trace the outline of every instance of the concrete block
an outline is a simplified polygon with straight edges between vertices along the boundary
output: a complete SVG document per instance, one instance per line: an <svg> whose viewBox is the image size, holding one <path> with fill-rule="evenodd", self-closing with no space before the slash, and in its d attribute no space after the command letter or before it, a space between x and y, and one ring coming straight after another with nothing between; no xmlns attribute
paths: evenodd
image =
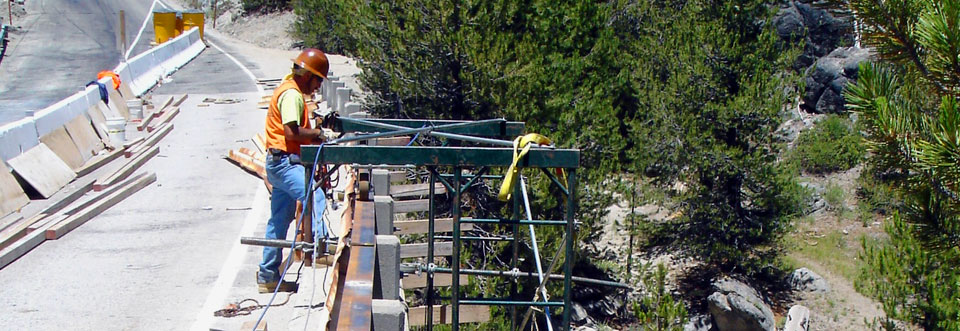
<svg viewBox="0 0 960 331"><path fill-rule="evenodd" d="M372 182L374 189L375 196L385 196L390 194L390 182L389 171L386 169L372 169Z"/></svg>
<svg viewBox="0 0 960 331"><path fill-rule="evenodd" d="M343 116L349 116L350 114L357 113L361 111L361 106L359 103L353 102L347 102L344 106L344 110L342 113Z"/></svg>
<svg viewBox="0 0 960 331"><path fill-rule="evenodd" d="M373 295L374 299L382 299L397 300L400 296L400 242L398 237L390 235L377 235L376 238L376 264L374 276L374 291Z"/></svg>
<svg viewBox="0 0 960 331"><path fill-rule="evenodd" d="M405 329L406 312L403 303L399 300L378 300L376 299L372 301L372 307L373 320L372 329L379 331L399 331Z"/></svg>
<svg viewBox="0 0 960 331"><path fill-rule="evenodd" d="M394 202L393 197L381 195L374 195L375 208L376 234L385 235L392 235L394 227Z"/></svg>
<svg viewBox="0 0 960 331"><path fill-rule="evenodd" d="M328 105L332 105L333 96L331 92L336 88L334 82L339 81L339 77L332 74L330 74L327 80L323 82L321 86L321 90L323 101L327 101Z"/></svg>
<svg viewBox="0 0 960 331"><path fill-rule="evenodd" d="M337 98L336 89L345 87L345 83L341 81L330 81L329 85L329 89L327 97L328 97L327 102L331 109L336 111L340 111L336 106L337 102Z"/></svg>
<svg viewBox="0 0 960 331"><path fill-rule="evenodd" d="M350 101L350 96L352 92L352 89L344 87L338 87L336 90L337 98L336 96L337 101L336 106L337 104L336 110L341 113L343 113L345 104Z"/></svg>

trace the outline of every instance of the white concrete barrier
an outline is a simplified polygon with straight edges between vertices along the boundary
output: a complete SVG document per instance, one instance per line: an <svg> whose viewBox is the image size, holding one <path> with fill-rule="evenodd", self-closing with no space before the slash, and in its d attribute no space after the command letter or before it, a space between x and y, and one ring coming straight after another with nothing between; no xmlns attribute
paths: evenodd
<svg viewBox="0 0 960 331"><path fill-rule="evenodd" d="M99 87L93 85L51 105L35 112L29 117L0 126L0 158L7 160L38 144L39 137L57 129L78 116L85 116L88 109L100 101ZM120 76L121 80L127 82L133 92L139 97L155 85L161 79L177 70L202 52L206 46L201 40L198 29L195 27L183 34L132 58L125 63L121 63L113 70ZM98 81L112 89L112 81L108 76Z"/></svg>
<svg viewBox="0 0 960 331"><path fill-rule="evenodd" d="M0 127L0 157L4 160L8 160L19 155L24 151L39 144L39 137L32 117L27 117L14 122L9 123Z"/></svg>

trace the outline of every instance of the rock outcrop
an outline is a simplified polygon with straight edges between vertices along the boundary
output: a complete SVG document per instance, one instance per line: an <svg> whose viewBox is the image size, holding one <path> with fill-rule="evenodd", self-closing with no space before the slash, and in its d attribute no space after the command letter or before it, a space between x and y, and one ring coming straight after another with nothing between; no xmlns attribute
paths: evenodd
<svg viewBox="0 0 960 331"><path fill-rule="evenodd" d="M845 46L850 46L854 44L853 27L848 19L837 17L819 5L819 1L802 0L800 1L789 1L782 7L774 19L773 23L779 36L783 39L796 42L803 41L803 51L795 64L796 68L804 68L810 66L819 58L825 56L838 47Z"/></svg>
<svg viewBox="0 0 960 331"><path fill-rule="evenodd" d="M841 113L845 112L844 100L842 94L847 83L856 81L859 64L869 59L871 55L870 50L853 47L843 47L835 50L826 56L818 59L814 65L807 70L805 81L806 88L802 96L801 108L809 112L820 113Z"/></svg>
<svg viewBox="0 0 960 331"><path fill-rule="evenodd" d="M775 330L774 316L771 310L760 297L757 291L742 282L731 279L723 279L714 283L716 291L708 297L708 308L713 318L714 323L719 331L734 331Z"/></svg>
<svg viewBox="0 0 960 331"><path fill-rule="evenodd" d="M830 287L826 280L818 274L807 268L800 268L793 271L787 280L793 289L797 291L820 292L826 292L830 291Z"/></svg>

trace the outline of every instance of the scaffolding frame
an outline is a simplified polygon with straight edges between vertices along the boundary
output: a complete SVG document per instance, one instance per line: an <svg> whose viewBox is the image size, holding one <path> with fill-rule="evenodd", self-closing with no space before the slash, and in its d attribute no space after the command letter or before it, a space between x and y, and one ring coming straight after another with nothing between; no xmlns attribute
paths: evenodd
<svg viewBox="0 0 960 331"><path fill-rule="evenodd" d="M352 134L323 145L305 145L301 148L303 164L309 168L315 159L317 165L402 166L424 167L429 171L427 265L421 269L427 274L426 303L426 330L432 330L434 301L449 301L452 310L451 329L459 330L460 305L493 305L510 307L513 329L517 328L516 307L563 307L563 330L569 330L571 323L572 266L574 253L577 170L579 166L579 149L534 148L516 163L518 168L539 168L560 190L565 209L563 220L534 220L529 217L522 217L525 194L518 183L514 190L510 217L491 219L463 218L461 214L461 197L475 181L500 177L485 175L492 168L507 168L514 162L513 141L498 139L516 137L523 133L524 123L497 119L477 121L450 121L340 118L339 131ZM531 226L531 236L535 235L532 226L564 226L565 240L561 248L565 253L563 264L563 301L548 301L544 296L540 302L517 299L518 276L512 278L509 298L461 298L460 273L484 276L517 275L519 228L522 224ZM463 242L470 240L512 241L511 271L471 270L461 268ZM341 145L342 143L409 134L425 134L449 140L456 140L495 147L451 147ZM437 181L444 185L453 198L451 209L453 221L452 236L438 236L435 231L436 211L435 198ZM512 238L482 238L461 235L461 223L473 223L511 225ZM433 265L435 240L452 238L453 254L451 268L440 268ZM434 273L447 272L452 273L451 298L434 298ZM566 183L546 169L561 168L566 174ZM550 278L538 269L542 285ZM463 175L466 169L475 169L475 175ZM452 168L452 174L442 174L441 169Z"/></svg>

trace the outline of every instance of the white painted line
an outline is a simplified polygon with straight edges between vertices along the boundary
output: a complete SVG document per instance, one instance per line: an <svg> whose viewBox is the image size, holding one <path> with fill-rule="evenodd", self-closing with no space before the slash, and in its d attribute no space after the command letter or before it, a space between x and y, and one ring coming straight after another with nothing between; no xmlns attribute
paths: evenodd
<svg viewBox="0 0 960 331"><path fill-rule="evenodd" d="M131 52L135 48L139 41L148 23L152 18L152 14L156 5L160 1L154 0L146 16L145 17L141 27L136 37L133 42L129 46L129 48L124 55L124 61L129 58ZM166 7L167 6L161 3L162 6Z"/></svg>
<svg viewBox="0 0 960 331"><path fill-rule="evenodd" d="M266 220L265 212L267 204L264 202L269 200L265 186L258 182L258 188L254 197L251 209L247 214L240 232L210 292L202 307L198 312L196 319L190 330L201 331L209 331L214 319L213 312L221 308L224 304L228 294L238 275L241 265L246 257L247 248L240 243L240 237L252 236L260 222Z"/></svg>
<svg viewBox="0 0 960 331"><path fill-rule="evenodd" d="M252 72L233 56L215 44L208 40L207 39L207 44L213 47L222 53L226 56L242 69L254 83L259 93L262 94L264 91L260 84L256 84L257 80L256 76Z"/></svg>

